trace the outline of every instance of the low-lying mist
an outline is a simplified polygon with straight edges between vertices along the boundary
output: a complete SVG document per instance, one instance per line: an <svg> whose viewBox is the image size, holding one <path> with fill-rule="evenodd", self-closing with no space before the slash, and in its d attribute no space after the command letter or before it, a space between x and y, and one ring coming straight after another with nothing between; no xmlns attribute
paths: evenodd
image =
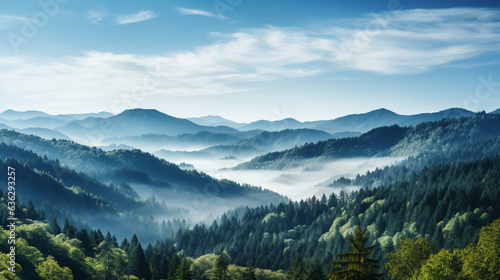
<svg viewBox="0 0 500 280"><path fill-rule="evenodd" d="M198 170L206 173L218 179L226 179L241 183L246 183L255 186L260 186L286 196L293 200L305 199L314 195L318 197L324 194L328 195L332 192L340 192L341 190L350 191L357 189L356 187L348 188L334 188L326 185L341 177L351 178L361 174L399 162L404 158L388 157L374 157L370 158L359 158L339 159L326 162L314 160L304 160L302 166L297 168L282 170L231 170L230 168L250 159L242 158L228 160L199 158L197 159L191 158L186 162L191 164ZM178 164L182 162L181 159L164 158Z"/></svg>

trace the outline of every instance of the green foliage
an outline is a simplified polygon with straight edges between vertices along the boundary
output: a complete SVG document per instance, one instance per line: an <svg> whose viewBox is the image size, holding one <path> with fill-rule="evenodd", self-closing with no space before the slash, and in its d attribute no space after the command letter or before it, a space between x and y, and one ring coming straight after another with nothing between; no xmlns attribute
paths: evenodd
<svg viewBox="0 0 500 280"><path fill-rule="evenodd" d="M178 268L177 269L175 273L175 279L178 280L192 280L193 278L191 268L190 269L191 264L190 260L186 257L183 257Z"/></svg>
<svg viewBox="0 0 500 280"><path fill-rule="evenodd" d="M371 252L375 249L375 245L370 246L366 246L368 239L369 232L367 230L363 231L360 225L358 224L353 238L349 238L349 243L351 247L351 253L339 254L335 256L341 261L334 261L330 263L335 266L343 269L339 271L334 271L328 274L329 279L334 280L338 279L369 280L375 280L382 278L383 274L376 273L378 266L378 261L370 258Z"/></svg>
<svg viewBox="0 0 500 280"><path fill-rule="evenodd" d="M44 279L49 280L73 280L73 275L70 269L66 267L61 268L57 262L52 256L48 256L46 260L37 266L36 272Z"/></svg>
<svg viewBox="0 0 500 280"><path fill-rule="evenodd" d="M0 277L1 279L10 280L20 280L22 279L17 276L21 273L22 269L18 262L15 266L13 269L14 271L15 272L9 271L10 265L7 263L10 261L10 257L6 254L0 252Z"/></svg>
<svg viewBox="0 0 500 280"><path fill-rule="evenodd" d="M453 251L442 249L436 254L434 246L422 238L415 242L410 239L402 241L400 246L395 253L390 253L388 257L390 261L385 265L389 271L389 275L394 279L427 279L431 280L474 279L499 279L500 275L499 269L500 259L500 218L491 224L483 227L480 232L479 237L479 241L476 245L470 244L466 249L457 249Z"/></svg>
<svg viewBox="0 0 500 280"><path fill-rule="evenodd" d="M437 252L435 245L424 238L420 238L416 241L410 238L400 241L398 249L394 252L390 252L387 256L388 262L384 265L388 271L388 275L393 278L402 280L411 279L417 279L420 275L420 269L427 261L431 255Z"/></svg>
<svg viewBox="0 0 500 280"><path fill-rule="evenodd" d="M422 279L437 280L453 280L468 279L462 276L461 272L463 264L463 257L461 253L460 255L461 250L457 250L453 253L448 250L442 249L436 254L430 256L426 263L422 266L420 274ZM486 277L481 279L487 279Z"/></svg>
<svg viewBox="0 0 500 280"><path fill-rule="evenodd" d="M224 280L228 279L228 267L230 259L226 252L221 252L217 258L215 262L215 264L213 268L213 278L211 279L218 280Z"/></svg>
<svg viewBox="0 0 500 280"><path fill-rule="evenodd" d="M301 254L297 255L290 268L287 278L294 280L302 280L306 279L306 269L301 257L300 255Z"/></svg>
<svg viewBox="0 0 500 280"><path fill-rule="evenodd" d="M314 258L312 262L308 263L306 271L306 280L323 280L325 279L325 275L321 266L318 259L316 258Z"/></svg>
<svg viewBox="0 0 500 280"><path fill-rule="evenodd" d="M497 219L491 224L482 228L479 236L479 240L477 246L471 246L466 249L464 255L464 263L463 268L464 274L473 279L500 279L500 219Z"/></svg>

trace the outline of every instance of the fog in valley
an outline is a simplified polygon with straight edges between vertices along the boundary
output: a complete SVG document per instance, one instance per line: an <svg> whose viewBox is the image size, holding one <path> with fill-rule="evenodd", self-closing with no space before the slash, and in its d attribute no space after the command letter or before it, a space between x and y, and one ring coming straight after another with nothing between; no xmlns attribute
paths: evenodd
<svg viewBox="0 0 500 280"><path fill-rule="evenodd" d="M230 160L216 159L191 159L187 161L177 158L163 158L178 164L185 162L193 165L196 170L206 173L218 179L227 179L240 183L244 183L265 188L286 196L293 200L299 200L314 196L319 197L324 194L328 195L332 192L338 193L342 190L350 192L358 187L342 188L327 186L340 177L352 178L359 174L363 174L367 172L390 165L395 164L404 158L388 157L373 157L371 158L356 158L342 159L324 162L305 160L303 166L297 168L282 170L235 170L229 169L235 166L250 159L234 159Z"/></svg>

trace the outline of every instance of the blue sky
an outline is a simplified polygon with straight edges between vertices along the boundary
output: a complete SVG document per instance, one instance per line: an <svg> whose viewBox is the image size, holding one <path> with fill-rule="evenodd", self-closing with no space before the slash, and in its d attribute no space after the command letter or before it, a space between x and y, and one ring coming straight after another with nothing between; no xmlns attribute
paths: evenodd
<svg viewBox="0 0 500 280"><path fill-rule="evenodd" d="M461 107L474 111L484 110L489 111L500 108L500 8L496 1L444 1L410 0L368 1L287 0L143 1L7 0L0 4L0 110L41 110L51 113L76 113L106 111L116 113L129 108L153 108L178 117L218 115L238 121L247 122L259 119L279 119L291 117L301 120L329 119L348 114L364 112L383 107L401 114L410 114L437 111L451 107Z"/></svg>

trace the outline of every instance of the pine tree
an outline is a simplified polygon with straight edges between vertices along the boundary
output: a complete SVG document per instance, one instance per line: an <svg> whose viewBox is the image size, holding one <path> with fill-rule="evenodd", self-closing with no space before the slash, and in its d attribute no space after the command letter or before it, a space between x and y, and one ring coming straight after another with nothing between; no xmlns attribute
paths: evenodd
<svg viewBox="0 0 500 280"><path fill-rule="evenodd" d="M301 280L305 279L306 274L306 270L300 254L298 254L295 259L290 268L287 278L294 280Z"/></svg>
<svg viewBox="0 0 500 280"><path fill-rule="evenodd" d="M151 258L150 265L150 267L152 278L150 279L155 280L159 280L161 275L161 267L160 269L161 263L161 257L158 248L154 248L153 251Z"/></svg>
<svg viewBox="0 0 500 280"><path fill-rule="evenodd" d="M75 236L75 229L73 225L67 220L69 219L65 219L65 222L62 231L66 236L70 238L74 238Z"/></svg>
<svg viewBox="0 0 500 280"><path fill-rule="evenodd" d="M168 276L168 280L174 280L176 279L175 276L177 270L180 264L180 262L179 258L177 254L175 254L172 258L169 265Z"/></svg>
<svg viewBox="0 0 500 280"><path fill-rule="evenodd" d="M216 260L216 261L213 271L214 269L214 274L213 279L218 280L224 280L228 279L228 267L229 257L225 252L221 252L221 253Z"/></svg>
<svg viewBox="0 0 500 280"><path fill-rule="evenodd" d="M51 221L49 227L49 232L54 235L57 235L61 233L62 232L60 227L58 223L56 218L54 217Z"/></svg>
<svg viewBox="0 0 500 280"><path fill-rule="evenodd" d="M130 248L129 261L129 270L131 274L136 276L140 279L144 278L145 279L151 279L151 274L148 263L147 263L142 246L139 241L135 246L131 244Z"/></svg>
<svg viewBox="0 0 500 280"><path fill-rule="evenodd" d="M314 258L312 262L308 264L307 270L306 273L306 280L323 280L325 279L325 275L321 266L318 259L316 258Z"/></svg>
<svg viewBox="0 0 500 280"><path fill-rule="evenodd" d="M178 280L192 280L192 272L190 268L190 264L191 265L188 259L189 258L184 257L181 262L179 266L176 271L175 275L175 279Z"/></svg>
<svg viewBox="0 0 500 280"><path fill-rule="evenodd" d="M32 200L29 200L26 215L27 213L27 218L34 220L37 220L38 218L37 212L33 203Z"/></svg>
<svg viewBox="0 0 500 280"><path fill-rule="evenodd" d="M125 238L124 238L120 246L120 249L125 250L129 245L128 240Z"/></svg>
<svg viewBox="0 0 500 280"><path fill-rule="evenodd" d="M81 242L81 248L83 249L86 256L93 256L93 249L91 240L86 229L82 229L82 230L76 233L76 238L80 240Z"/></svg>
<svg viewBox="0 0 500 280"><path fill-rule="evenodd" d="M358 225L354 237L349 239L350 246L353 252L336 255L337 258L342 260L330 262L331 265L342 268L342 270L329 273L328 276L330 280L344 279L363 280L379 280L384 275L374 272L378 267L378 260L370 259L369 257L376 245L365 247L365 244L368 240L367 236L369 231L363 231L358 223Z"/></svg>

